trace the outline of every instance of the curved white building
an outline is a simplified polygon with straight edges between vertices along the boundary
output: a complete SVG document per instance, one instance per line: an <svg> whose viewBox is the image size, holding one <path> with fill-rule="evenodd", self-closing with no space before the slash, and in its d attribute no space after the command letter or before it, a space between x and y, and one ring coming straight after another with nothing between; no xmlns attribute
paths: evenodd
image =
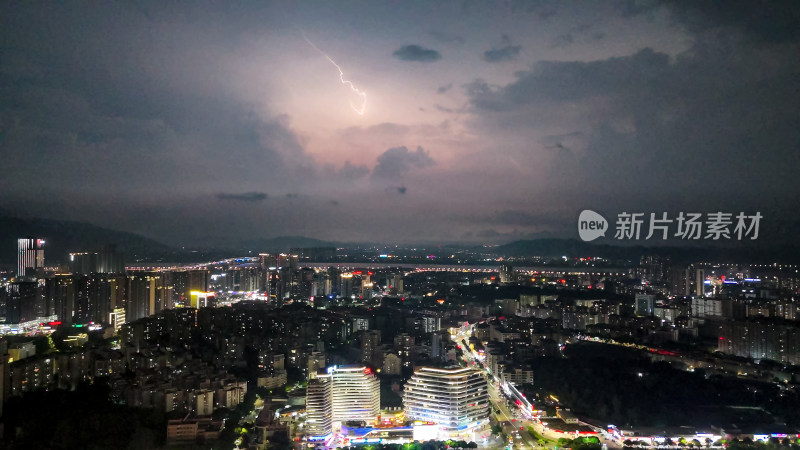
<svg viewBox="0 0 800 450"><path fill-rule="evenodd" d="M337 430L344 422L374 422L380 412L380 382L370 368L365 366L330 366L325 373L318 373L317 378L309 382L306 399L307 419L307 435L316 440Z"/></svg>
<svg viewBox="0 0 800 450"><path fill-rule="evenodd" d="M331 381L331 389L333 420L337 422L359 421L368 422L375 421L380 412L380 382L370 368L365 366L334 366L328 370Z"/></svg>
<svg viewBox="0 0 800 450"><path fill-rule="evenodd" d="M470 428L486 421L490 414L488 388L487 383L479 371L466 368L421 368L415 372L411 379L405 385L403 399L406 415L409 419L437 423L444 432Z"/></svg>

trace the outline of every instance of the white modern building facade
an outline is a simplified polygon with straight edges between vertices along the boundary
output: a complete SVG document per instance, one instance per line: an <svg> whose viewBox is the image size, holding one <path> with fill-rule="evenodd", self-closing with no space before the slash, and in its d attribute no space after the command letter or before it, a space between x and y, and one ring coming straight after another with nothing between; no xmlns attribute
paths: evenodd
<svg viewBox="0 0 800 450"><path fill-rule="evenodd" d="M489 403L488 384L479 371L466 368L420 368L405 385L403 397L406 416L412 420L437 423L442 432L446 433L470 429L487 423L490 411Z"/></svg>
<svg viewBox="0 0 800 450"><path fill-rule="evenodd" d="M309 382L306 397L306 435L315 439L328 435L340 428L343 423L352 422L374 422L380 413L380 382L369 367L355 365L349 366L331 366L324 372L318 373L316 378Z"/></svg>
<svg viewBox="0 0 800 450"><path fill-rule="evenodd" d="M25 277L27 273L31 273L44 266L44 240L35 238L26 238L24 239L18 239L18 265L16 274L18 278Z"/></svg>
<svg viewBox="0 0 800 450"><path fill-rule="evenodd" d="M306 402L306 420L305 424L306 428L305 433L310 438L315 439L324 438L332 433L332 413L331 390L331 383L329 377L322 377L310 380L307 387Z"/></svg>
<svg viewBox="0 0 800 450"><path fill-rule="evenodd" d="M331 380L331 393L333 418L334 422L368 422L375 421L380 412L380 382L370 368L365 366L333 366L328 368L326 376Z"/></svg>

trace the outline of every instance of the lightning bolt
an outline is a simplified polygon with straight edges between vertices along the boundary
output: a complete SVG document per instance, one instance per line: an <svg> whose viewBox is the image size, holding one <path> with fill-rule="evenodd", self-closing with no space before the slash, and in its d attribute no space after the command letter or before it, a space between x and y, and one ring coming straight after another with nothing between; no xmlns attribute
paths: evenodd
<svg viewBox="0 0 800 450"><path fill-rule="evenodd" d="M354 93L361 99L361 103L358 107L353 104L352 100L349 102L352 109L359 115L364 115L367 99L366 93L356 88L352 82L345 79L343 70L333 59L320 49L311 41L307 37L303 31L301 30L302 37L307 43L321 54L338 70L341 83L349 87L353 93Z"/></svg>

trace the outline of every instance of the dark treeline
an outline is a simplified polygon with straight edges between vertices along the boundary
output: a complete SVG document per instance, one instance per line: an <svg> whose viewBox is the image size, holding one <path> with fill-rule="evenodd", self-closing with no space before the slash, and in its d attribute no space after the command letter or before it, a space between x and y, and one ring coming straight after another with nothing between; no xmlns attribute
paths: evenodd
<svg viewBox="0 0 800 450"><path fill-rule="evenodd" d="M81 383L75 391L56 390L52 391L39 390L27 393L23 396L10 398L4 408L4 422L6 441L0 441L0 448L14 449L33 448L62 449L153 449L164 443L166 436L166 418L163 412L114 404L109 401L109 388L101 382L90 385Z"/></svg>
<svg viewBox="0 0 800 450"><path fill-rule="evenodd" d="M781 391L779 386L727 377L707 377L701 369L691 372L674 369L666 362L651 363L640 351L596 343L580 343L567 346L564 358L551 357L536 359L534 366L536 387L556 394L564 405L573 409L577 414L604 420L619 426L674 426L683 425L706 426L711 425L728 426L732 423L747 424L770 424L784 421L791 426L800 425L800 410L796 409L800 401L796 393ZM728 406L762 407L765 411L724 408Z"/></svg>

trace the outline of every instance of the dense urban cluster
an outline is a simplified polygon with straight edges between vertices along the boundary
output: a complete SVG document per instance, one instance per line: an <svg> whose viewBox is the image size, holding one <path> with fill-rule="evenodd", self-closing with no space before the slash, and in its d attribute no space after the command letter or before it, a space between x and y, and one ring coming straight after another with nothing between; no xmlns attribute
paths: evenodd
<svg viewBox="0 0 800 450"><path fill-rule="evenodd" d="M69 254L66 263L46 266L42 239L20 239L17 272L3 279L0 300L2 327L0 377L4 443L13 447L49 445L55 433L37 427L32 403L69 404L72 393L91 398L93 407L76 416L54 416L49 420L72 424L81 417L91 417L84 434L70 435L77 445L119 445L103 432L109 420L124 417L141 448L220 445L251 449L406 445L411 448L520 446L590 448L640 447L794 446L799 429L800 337L797 296L800 279L797 266L672 263L668 257L649 256L615 267L597 257L541 257L563 265L519 266L499 257L490 265L405 264L388 261L336 262L337 249L320 248L187 265L141 263L125 266L115 247Z"/></svg>

